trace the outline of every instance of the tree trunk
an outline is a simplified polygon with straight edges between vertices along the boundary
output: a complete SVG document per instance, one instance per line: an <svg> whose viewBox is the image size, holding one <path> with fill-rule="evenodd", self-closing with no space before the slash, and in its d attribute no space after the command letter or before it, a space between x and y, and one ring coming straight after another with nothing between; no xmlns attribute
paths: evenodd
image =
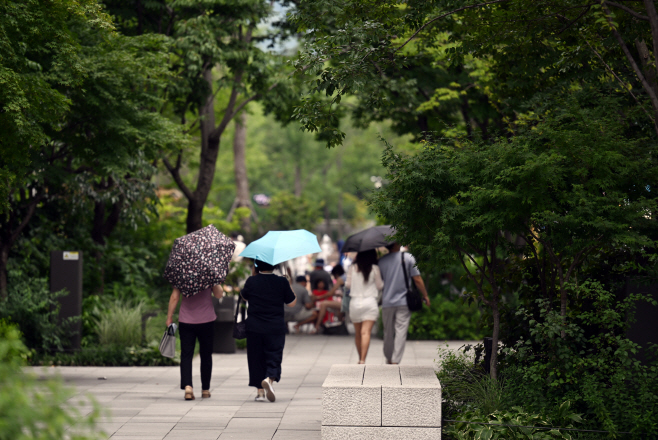
<svg viewBox="0 0 658 440"><path fill-rule="evenodd" d="M343 194L341 191L338 195L337 206L338 231L338 238L342 240L343 232L343 219L344 215L343 210ZM341 155L342 151L337 156L336 162L338 174L340 176L342 165Z"/></svg>
<svg viewBox="0 0 658 440"><path fill-rule="evenodd" d="M567 296L567 294L565 287L565 281L563 276L563 272L561 262L558 262L559 266L558 267L558 271L560 287L560 314L563 327L566 323ZM565 330L563 328L561 331L561 337L563 340L566 336Z"/></svg>
<svg viewBox="0 0 658 440"><path fill-rule="evenodd" d="M7 274L7 268L9 251L10 247L9 243L4 241L0 245L0 298L5 299L7 296L7 289L8 285Z"/></svg>
<svg viewBox="0 0 658 440"><path fill-rule="evenodd" d="M101 247L93 253L98 265L98 284L97 293L101 295L104 291L104 277L105 273L102 261L106 240L118 224L123 205L122 201L112 204L111 210L106 219L106 205L104 201L96 201L94 208L94 216L91 235L93 241Z"/></svg>
<svg viewBox="0 0 658 440"><path fill-rule="evenodd" d="M201 147L200 160L196 188L188 199L187 226L187 234L202 228L202 224L203 208L205 204L213 182L221 135L211 136L215 130L214 97L212 91L212 69L208 68L203 75L204 79L208 84L210 92L203 106L200 110Z"/></svg>
<svg viewBox="0 0 658 440"><path fill-rule="evenodd" d="M301 173L301 165L296 163L295 168L295 173L294 192L296 197L301 197L303 189L303 186Z"/></svg>
<svg viewBox="0 0 658 440"><path fill-rule="evenodd" d="M18 221L17 216L18 207L10 208L10 212L7 221L1 224L0 233L0 298L6 298L8 285L7 268L9 253L10 250L35 213L37 205L44 199L44 195L40 194L32 198L25 207L25 214L16 228L12 231L12 226ZM29 197L31 190L28 188L24 190L24 197L19 197L19 202L25 202Z"/></svg>
<svg viewBox="0 0 658 440"><path fill-rule="evenodd" d="M243 110L235 119L235 132L233 141L234 163L234 167L236 187L236 207L247 207L253 212L253 207L251 202L246 162L246 125L247 115ZM249 217L242 219L241 229L247 234L251 234L251 222Z"/></svg>
<svg viewBox="0 0 658 440"><path fill-rule="evenodd" d="M497 379L497 356L499 336L500 324L500 315L498 305L498 296L497 294L492 297L491 305L492 309L493 322L492 341L492 347L490 365L490 377L493 379Z"/></svg>

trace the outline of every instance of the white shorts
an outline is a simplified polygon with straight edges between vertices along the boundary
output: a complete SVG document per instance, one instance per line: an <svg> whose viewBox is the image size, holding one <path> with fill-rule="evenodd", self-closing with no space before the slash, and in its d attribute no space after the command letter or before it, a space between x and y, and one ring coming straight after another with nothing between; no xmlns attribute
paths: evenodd
<svg viewBox="0 0 658 440"><path fill-rule="evenodd" d="M379 311L377 299L373 297L361 298L350 297L349 313L351 321L355 323L360 323L367 320L370 321L375 321L378 319Z"/></svg>

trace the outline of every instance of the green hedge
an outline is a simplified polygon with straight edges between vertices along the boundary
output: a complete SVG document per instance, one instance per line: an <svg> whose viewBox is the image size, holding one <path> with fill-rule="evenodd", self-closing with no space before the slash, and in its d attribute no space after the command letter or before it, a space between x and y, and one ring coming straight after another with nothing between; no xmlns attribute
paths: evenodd
<svg viewBox="0 0 658 440"><path fill-rule="evenodd" d="M409 330L408 339L417 340L479 340L483 338L484 334L479 325L481 313L474 303L468 304L464 299L458 298L450 299L443 296L437 296L431 300L431 308L424 307L419 311L412 314Z"/></svg>
<svg viewBox="0 0 658 440"><path fill-rule="evenodd" d="M158 348L158 343L154 342L145 347L125 347L111 346L104 348L84 348L80 351L72 353L58 353L50 355L42 355L31 358L31 365L56 366L169 366L178 365L180 361L178 353L174 359L167 358L161 355Z"/></svg>

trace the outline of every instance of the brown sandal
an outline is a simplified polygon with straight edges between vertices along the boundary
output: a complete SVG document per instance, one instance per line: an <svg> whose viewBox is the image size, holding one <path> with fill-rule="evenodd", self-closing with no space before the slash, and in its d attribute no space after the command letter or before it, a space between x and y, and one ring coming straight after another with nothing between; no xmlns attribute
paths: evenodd
<svg viewBox="0 0 658 440"><path fill-rule="evenodd" d="M185 400L195 400L195 397L193 393L193 388L190 386L185 386Z"/></svg>
<svg viewBox="0 0 658 440"><path fill-rule="evenodd" d="M208 390L202 390L202 398L210 398L211 396L210 391Z"/></svg>

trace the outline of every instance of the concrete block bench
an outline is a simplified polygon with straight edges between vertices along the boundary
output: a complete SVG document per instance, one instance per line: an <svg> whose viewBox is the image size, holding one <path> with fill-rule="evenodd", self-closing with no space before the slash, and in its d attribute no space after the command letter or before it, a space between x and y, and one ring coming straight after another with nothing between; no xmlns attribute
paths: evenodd
<svg viewBox="0 0 658 440"><path fill-rule="evenodd" d="M430 439L435 440L441 438L441 386L432 367L388 365L333 365L323 385L322 410L322 440L371 439Z"/></svg>

